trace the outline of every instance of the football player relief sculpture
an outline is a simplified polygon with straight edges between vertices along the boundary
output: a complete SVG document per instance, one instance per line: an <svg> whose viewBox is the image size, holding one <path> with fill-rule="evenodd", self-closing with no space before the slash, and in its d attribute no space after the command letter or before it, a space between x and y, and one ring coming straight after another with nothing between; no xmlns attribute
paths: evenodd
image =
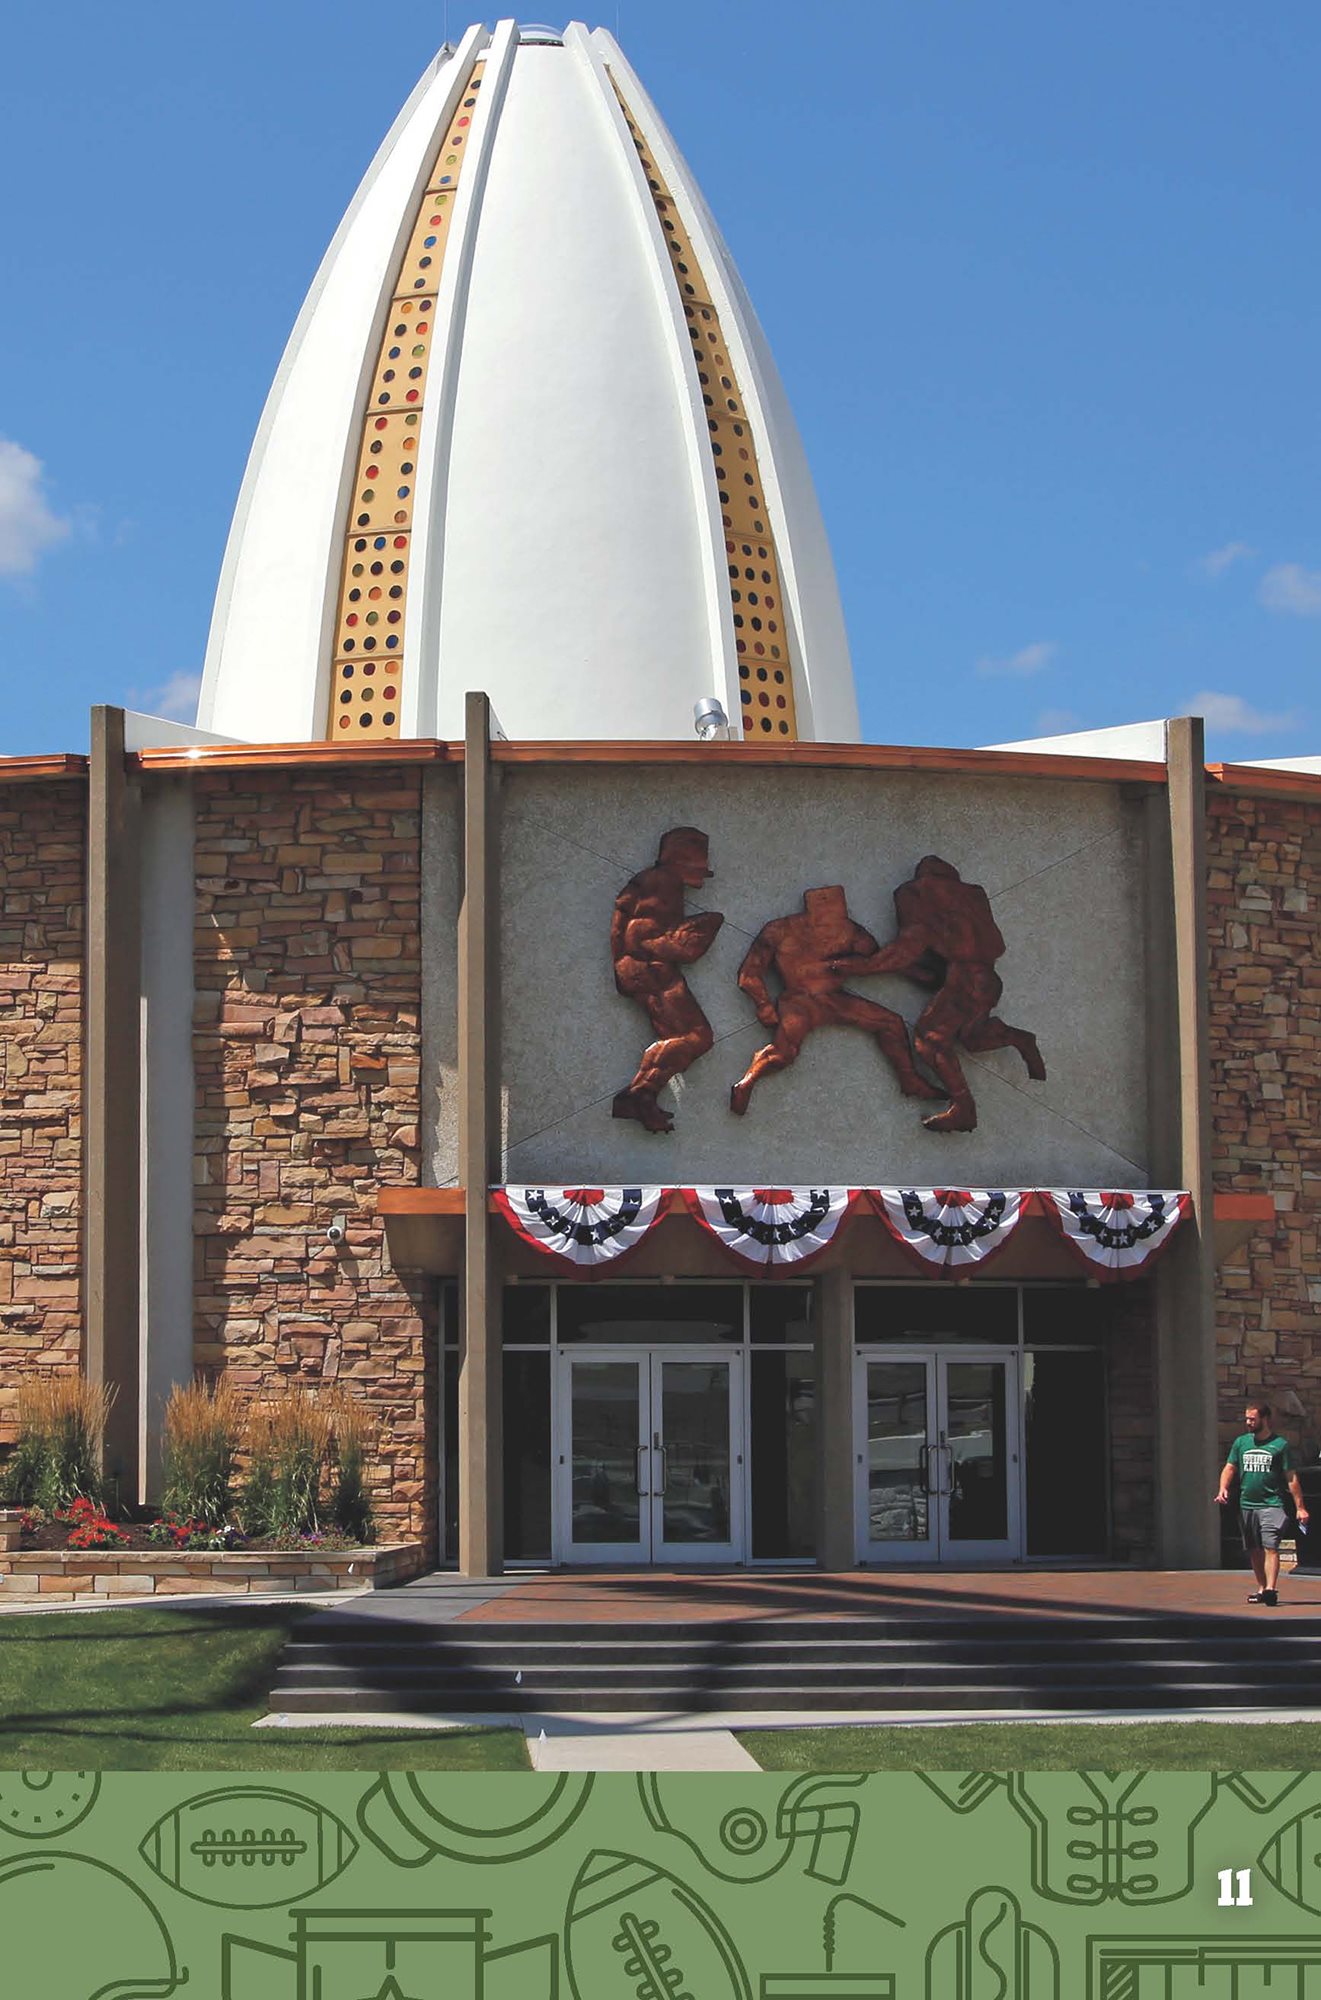
<svg viewBox="0 0 1321 2000"><path fill-rule="evenodd" d="M963 882L956 867L932 854L918 862L913 878L893 892L899 932L891 942L868 957L836 960L838 970L855 975L898 972L935 991L914 1026L914 1046L917 1056L933 1070L950 1102L946 1110L922 1121L933 1131L972 1131L977 1123L975 1101L954 1047L957 1041L971 1054L1012 1047L1021 1055L1031 1079L1044 1081L1047 1073L1034 1034L1000 1021L993 1012L1004 986L994 967L1006 948L983 887Z"/></svg>
<svg viewBox="0 0 1321 2000"><path fill-rule="evenodd" d="M802 913L774 920L764 925L740 966L737 983L753 1002L758 1019L774 1038L754 1055L743 1077L731 1088L730 1107L739 1116L746 1112L753 1088L761 1077L794 1064L809 1033L825 1024L852 1025L871 1034L894 1070L905 1095L936 1100L945 1093L917 1072L904 1019L897 1013L844 989L845 971L855 959L863 970L878 949L875 939L848 916L844 889L837 885L805 891ZM779 977L782 991L773 999L765 983L769 971Z"/></svg>
<svg viewBox="0 0 1321 2000"><path fill-rule="evenodd" d="M714 1038L708 1019L688 987L683 970L706 954L724 921L721 913L705 912L689 918L684 913L684 890L699 888L715 873L708 865L708 836L694 827L676 827L663 834L655 864L634 875L617 896L611 928L611 947L617 991L644 1007L653 1036L629 1085L614 1097L612 1116L638 1120L648 1132L671 1132L674 1117L657 1102L660 1090L712 1047Z"/></svg>
<svg viewBox="0 0 1321 2000"><path fill-rule="evenodd" d="M1034 1034L1003 1022L994 1011L1004 987L995 967L1006 948L984 887L963 881L953 864L931 854L918 861L913 877L894 891L897 934L884 946L850 917L842 885L806 890L801 912L766 922L742 960L737 980L772 1039L757 1051L729 1094L731 1111L744 1115L757 1082L796 1063L808 1035L826 1024L858 1027L873 1038L907 1096L948 1101L922 1122L934 1132L970 1132L978 1125L975 1101L958 1053L1017 1049L1031 1078L1044 1082L1047 1072ZM613 1098L613 1117L635 1119L649 1132L670 1132L675 1118L659 1101L659 1092L713 1047L714 1032L684 973L710 950L725 918L716 912L685 915L684 897L711 878L708 834L692 827L675 827L662 836L656 862L633 876L617 896L610 933L616 990L645 1009L653 1036L630 1083ZM900 1013L846 989L846 979L897 974L931 991L911 1033Z"/></svg>

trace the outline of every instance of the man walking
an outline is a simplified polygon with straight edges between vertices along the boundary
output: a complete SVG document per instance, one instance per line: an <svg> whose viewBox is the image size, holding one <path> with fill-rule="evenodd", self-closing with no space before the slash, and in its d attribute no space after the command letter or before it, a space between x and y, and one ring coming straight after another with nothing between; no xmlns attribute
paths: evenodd
<svg viewBox="0 0 1321 2000"><path fill-rule="evenodd" d="M1243 1543L1248 1553L1257 1587L1247 1601L1273 1607L1278 1604L1279 1541L1286 1522L1285 1486L1293 1496L1299 1528L1306 1530L1309 1518L1297 1474L1292 1470L1287 1440L1273 1433L1270 1405L1254 1402L1245 1409L1246 1432L1235 1439L1220 1477L1217 1504L1229 1505L1233 1483L1238 1480Z"/></svg>

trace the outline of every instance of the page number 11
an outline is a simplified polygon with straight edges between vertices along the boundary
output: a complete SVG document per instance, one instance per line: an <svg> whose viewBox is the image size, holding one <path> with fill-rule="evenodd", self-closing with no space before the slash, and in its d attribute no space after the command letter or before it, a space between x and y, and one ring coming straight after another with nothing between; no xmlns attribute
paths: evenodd
<svg viewBox="0 0 1321 2000"><path fill-rule="evenodd" d="M1253 1902L1251 1891L1251 1869L1244 1868L1239 1870L1225 1869L1218 1872L1219 1892L1218 1907L1251 1907Z"/></svg>

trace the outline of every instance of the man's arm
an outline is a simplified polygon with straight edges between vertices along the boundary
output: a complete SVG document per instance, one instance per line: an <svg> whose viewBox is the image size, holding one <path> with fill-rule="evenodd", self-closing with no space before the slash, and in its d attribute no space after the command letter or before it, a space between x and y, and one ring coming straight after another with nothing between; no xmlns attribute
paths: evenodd
<svg viewBox="0 0 1321 2000"><path fill-rule="evenodd" d="M901 933L884 946L869 953L855 953L832 958L831 969L847 976L865 976L875 974L904 972L917 963L925 954L927 947L926 939L918 933Z"/></svg>
<svg viewBox="0 0 1321 2000"><path fill-rule="evenodd" d="M1237 1463L1231 1451L1231 1455L1223 1467L1220 1475L1219 1488L1215 1496L1217 1504L1228 1504L1234 1481L1237 1476Z"/></svg>
<svg viewBox="0 0 1321 2000"><path fill-rule="evenodd" d="M1288 1478L1288 1485L1295 1504L1295 1511L1298 1521L1306 1528L1310 1518L1309 1511L1304 1500L1300 1483L1296 1472L1290 1471Z"/></svg>

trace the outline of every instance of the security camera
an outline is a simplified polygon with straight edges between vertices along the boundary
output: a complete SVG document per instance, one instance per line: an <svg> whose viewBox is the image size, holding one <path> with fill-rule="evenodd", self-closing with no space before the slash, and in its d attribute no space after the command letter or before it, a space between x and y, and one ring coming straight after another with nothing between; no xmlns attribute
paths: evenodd
<svg viewBox="0 0 1321 2000"><path fill-rule="evenodd" d="M326 1238L332 1245L339 1246L346 1240L346 1229L342 1220L336 1219L326 1229Z"/></svg>
<svg viewBox="0 0 1321 2000"><path fill-rule="evenodd" d="M694 704L693 714L695 731L700 740L708 741L726 738L729 726L728 717L720 701L714 697L704 697Z"/></svg>

